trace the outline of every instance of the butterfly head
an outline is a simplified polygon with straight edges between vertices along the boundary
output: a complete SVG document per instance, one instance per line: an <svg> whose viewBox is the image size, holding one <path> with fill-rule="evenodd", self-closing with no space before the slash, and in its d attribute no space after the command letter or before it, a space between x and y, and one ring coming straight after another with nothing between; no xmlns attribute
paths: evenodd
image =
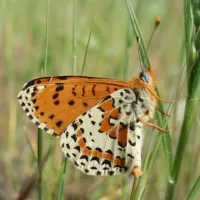
<svg viewBox="0 0 200 200"><path fill-rule="evenodd" d="M149 68L145 70L140 73L140 78L145 84L154 85L155 85L156 80L155 79L155 73L151 70L153 69Z"/></svg>

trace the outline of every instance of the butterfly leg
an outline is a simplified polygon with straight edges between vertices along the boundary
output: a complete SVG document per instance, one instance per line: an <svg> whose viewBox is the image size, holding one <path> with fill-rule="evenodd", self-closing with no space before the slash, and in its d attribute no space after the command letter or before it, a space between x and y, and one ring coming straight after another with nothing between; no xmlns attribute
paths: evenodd
<svg viewBox="0 0 200 200"><path fill-rule="evenodd" d="M152 127L157 129L158 130L162 131L163 132L169 132L169 130L167 130L163 129L155 124L148 122L148 121L151 117L152 113L147 112L147 114L146 114L137 120L143 123L144 124L149 125L147 126L152 126Z"/></svg>

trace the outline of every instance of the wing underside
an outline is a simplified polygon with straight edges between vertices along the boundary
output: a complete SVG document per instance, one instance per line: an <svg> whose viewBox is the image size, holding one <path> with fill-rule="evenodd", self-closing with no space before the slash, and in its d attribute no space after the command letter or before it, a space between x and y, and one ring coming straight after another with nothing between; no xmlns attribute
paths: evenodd
<svg viewBox="0 0 200 200"><path fill-rule="evenodd" d="M142 128L142 123L135 123L135 113L130 111L130 106L128 105L125 110L123 107L126 103L122 103L122 99L120 95L125 91L121 89L108 96L98 104L91 109L81 115L68 126L64 131L62 135L60 144L65 156L71 160L76 167L86 174L91 175L100 175L104 176L111 175L115 175L132 171L136 167L141 167ZM127 112L132 112L128 116Z"/></svg>

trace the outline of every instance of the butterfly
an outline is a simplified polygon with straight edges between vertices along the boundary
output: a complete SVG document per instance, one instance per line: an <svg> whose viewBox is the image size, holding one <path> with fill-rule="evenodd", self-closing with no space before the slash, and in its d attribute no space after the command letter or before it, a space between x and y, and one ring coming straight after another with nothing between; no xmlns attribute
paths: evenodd
<svg viewBox="0 0 200 200"><path fill-rule="evenodd" d="M40 128L46 132L60 138L60 145L65 157L72 161L73 165L87 175L99 175L104 176L131 173L138 177L142 174L141 165L141 156L143 136L143 124L152 126L160 130L162 129L148 122L154 115L157 104L158 97L155 91L155 75L151 68L142 71L138 77L128 81L123 81L112 79L81 76L68 76L46 77L35 79L25 84L18 95L18 100L29 119Z"/></svg>

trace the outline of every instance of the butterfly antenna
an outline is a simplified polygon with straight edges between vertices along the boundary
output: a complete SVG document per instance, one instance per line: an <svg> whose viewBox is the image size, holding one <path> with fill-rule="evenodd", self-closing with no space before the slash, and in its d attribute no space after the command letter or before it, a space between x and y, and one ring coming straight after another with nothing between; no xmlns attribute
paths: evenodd
<svg viewBox="0 0 200 200"><path fill-rule="evenodd" d="M138 35L136 38L138 45L138 53L140 62L141 70L144 71L145 71L144 63L142 61L141 53L140 44L141 40L140 42L140 38Z"/></svg>
<svg viewBox="0 0 200 200"><path fill-rule="evenodd" d="M152 41L154 35L157 29L160 24L161 20L158 16L155 20L154 24L154 28L151 34L147 47L146 51L148 51L150 45Z"/></svg>

